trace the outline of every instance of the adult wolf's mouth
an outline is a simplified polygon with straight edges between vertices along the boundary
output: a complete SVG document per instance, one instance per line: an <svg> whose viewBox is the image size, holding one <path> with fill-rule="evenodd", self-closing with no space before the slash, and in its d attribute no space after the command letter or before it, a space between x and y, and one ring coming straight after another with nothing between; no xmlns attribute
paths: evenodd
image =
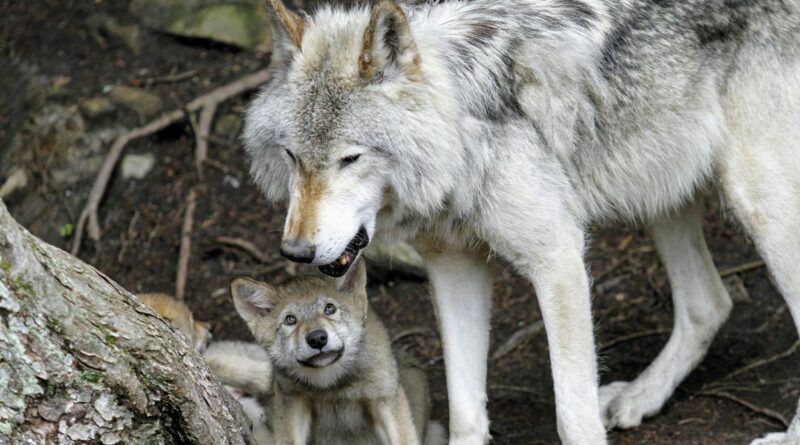
<svg viewBox="0 0 800 445"><path fill-rule="evenodd" d="M319 270L324 274L335 277L341 277L346 273L357 258L359 251L365 248L369 243L369 236L365 228L362 226L338 258L334 261L328 264L319 267Z"/></svg>
<svg viewBox="0 0 800 445"><path fill-rule="evenodd" d="M340 359L343 354L344 348L335 351L321 352L303 361L298 361L302 366L316 368L320 368L328 366L334 363Z"/></svg>

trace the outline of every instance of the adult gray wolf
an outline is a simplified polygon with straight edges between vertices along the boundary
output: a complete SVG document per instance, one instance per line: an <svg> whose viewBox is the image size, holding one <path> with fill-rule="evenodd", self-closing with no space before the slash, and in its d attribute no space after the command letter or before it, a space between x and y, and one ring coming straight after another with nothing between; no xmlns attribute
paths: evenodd
<svg viewBox="0 0 800 445"><path fill-rule="evenodd" d="M270 200L289 202L281 250L288 259L320 265L326 274L343 275L369 239L376 236L413 241L427 261L444 348L449 403L451 444L481 444L489 439L485 388L490 306L487 257L502 256L535 286L549 341L559 434L564 444L606 444L605 427L631 427L658 411L682 379L698 364L732 305L712 262L701 231L702 210L696 197L701 189L715 188L759 249L797 324L800 320L800 46L800 3L777 0L602 1L598 0L474 0L400 6L390 1L350 10L323 8L309 16L293 14L275 0L271 4L278 22L273 77L249 107L244 136L254 179ZM590 223L638 222L649 227L673 288L676 326L660 356L635 380L598 388L589 281L583 255ZM770 440L796 443L800 428L772 436Z"/></svg>
<svg viewBox="0 0 800 445"><path fill-rule="evenodd" d="M338 282L326 277L299 277L277 287L245 278L234 279L230 288L235 305L259 344L264 347L272 367L271 375L260 367L229 353L224 355L244 366L220 366L220 360L209 360L210 365L222 382L236 385L242 378L242 368L262 369L259 379L272 381L268 404L274 442L279 444L358 445L392 444L403 445L444 443L441 425L428 423L430 402L427 379L422 369L397 363L386 329L369 307L366 286L366 271L362 260L353 271Z"/></svg>

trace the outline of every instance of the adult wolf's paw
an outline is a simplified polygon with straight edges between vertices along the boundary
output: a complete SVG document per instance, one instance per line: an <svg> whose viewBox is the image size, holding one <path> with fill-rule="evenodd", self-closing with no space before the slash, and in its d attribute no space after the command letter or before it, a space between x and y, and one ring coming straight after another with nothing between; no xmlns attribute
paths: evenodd
<svg viewBox="0 0 800 445"><path fill-rule="evenodd" d="M760 439L755 440L749 444L751 445L800 445L800 436L795 435L787 433L771 433Z"/></svg>
<svg viewBox="0 0 800 445"><path fill-rule="evenodd" d="M625 382L620 381L602 386L599 390L599 398L601 410L601 415L606 429L620 428L625 429L639 426L645 414L645 408L640 396L635 389L631 382Z"/></svg>

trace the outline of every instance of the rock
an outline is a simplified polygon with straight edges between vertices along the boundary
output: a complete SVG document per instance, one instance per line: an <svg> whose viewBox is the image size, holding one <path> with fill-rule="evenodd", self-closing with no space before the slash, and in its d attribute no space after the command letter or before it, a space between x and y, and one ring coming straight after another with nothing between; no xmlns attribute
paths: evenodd
<svg viewBox="0 0 800 445"><path fill-rule="evenodd" d="M372 269L373 274L376 268L383 274L390 272L394 272L418 278L425 278L427 275L425 270L424 261L412 246L406 243L388 243L379 241L371 242L365 254L368 260L368 264Z"/></svg>
<svg viewBox="0 0 800 445"><path fill-rule="evenodd" d="M233 113L228 113L218 118L214 126L213 133L218 136L225 139L229 138L232 134L240 129L242 119L240 115Z"/></svg>
<svg viewBox="0 0 800 445"><path fill-rule="evenodd" d="M123 179L135 179L139 180L144 178L152 169L155 163L155 156L151 153L146 153L144 154L129 154L124 157L121 162L121 171Z"/></svg>
<svg viewBox="0 0 800 445"><path fill-rule="evenodd" d="M271 42L271 35L264 2L260 0L132 0L130 7L133 14L139 16L145 26L163 32L185 37L208 39L246 49L255 50L269 49Z"/></svg>
<svg viewBox="0 0 800 445"><path fill-rule="evenodd" d="M86 24L92 36L101 46L105 46L106 42L105 37L110 37L118 40L131 50L136 55L140 54L141 50L141 34L138 26L128 26L122 25L112 17L106 14L94 14L86 19Z"/></svg>
<svg viewBox="0 0 800 445"><path fill-rule="evenodd" d="M115 111L115 105L111 100L105 97L97 96L99 97L94 97L85 99L79 103L79 108L83 116L88 119L94 120L112 113Z"/></svg>
<svg viewBox="0 0 800 445"><path fill-rule="evenodd" d="M52 184L58 189L71 187L75 184L94 176L102 163L109 143L124 130L120 127L108 128L86 133L86 126L77 106L66 107L54 104L46 104L38 114L31 117L22 132L20 138L24 147L41 158L48 158L47 170Z"/></svg>
<svg viewBox="0 0 800 445"><path fill-rule="evenodd" d="M114 103L125 107L135 112L143 118L151 117L159 113L162 109L162 101L157 95L150 93L141 89L127 86L114 86L109 93L110 100Z"/></svg>
<svg viewBox="0 0 800 445"><path fill-rule="evenodd" d="M18 167L13 169L8 177L0 188L0 200L5 200L13 193L26 187L28 183L28 179L26 171L23 169Z"/></svg>

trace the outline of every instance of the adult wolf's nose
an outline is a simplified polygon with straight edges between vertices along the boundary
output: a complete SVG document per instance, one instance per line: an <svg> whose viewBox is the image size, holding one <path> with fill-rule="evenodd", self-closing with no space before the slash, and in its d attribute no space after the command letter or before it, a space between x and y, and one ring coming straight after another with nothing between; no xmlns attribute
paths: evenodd
<svg viewBox="0 0 800 445"><path fill-rule="evenodd" d="M311 263L315 256L315 246L309 242L301 239L284 239L281 245L280 251L281 255L292 261L302 263Z"/></svg>
<svg viewBox="0 0 800 445"><path fill-rule="evenodd" d="M313 331L307 335L306 340L309 346L314 349L320 349L324 348L327 343L328 338L326 330L319 330Z"/></svg>

